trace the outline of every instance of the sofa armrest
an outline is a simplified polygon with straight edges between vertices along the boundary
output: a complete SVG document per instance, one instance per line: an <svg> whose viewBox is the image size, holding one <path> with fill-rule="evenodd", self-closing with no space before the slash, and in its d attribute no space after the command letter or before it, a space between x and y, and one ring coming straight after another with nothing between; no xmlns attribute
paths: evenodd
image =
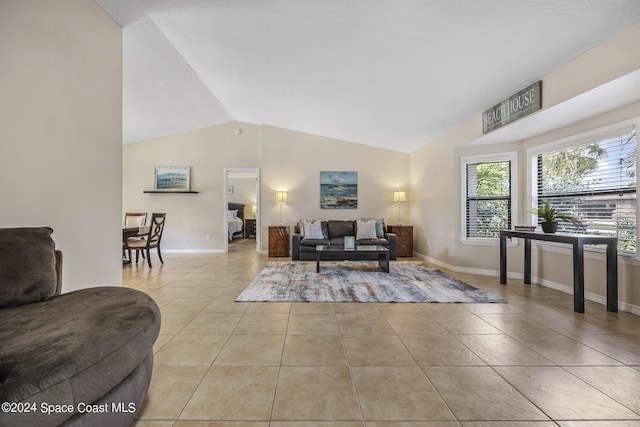
<svg viewBox="0 0 640 427"><path fill-rule="evenodd" d="M396 260L397 258L397 235L393 233L385 233L385 237L389 242L389 252L390 260Z"/></svg>
<svg viewBox="0 0 640 427"><path fill-rule="evenodd" d="M299 260L300 252L300 248L301 236L299 233L296 233L292 234L292 251L291 255L293 261Z"/></svg>

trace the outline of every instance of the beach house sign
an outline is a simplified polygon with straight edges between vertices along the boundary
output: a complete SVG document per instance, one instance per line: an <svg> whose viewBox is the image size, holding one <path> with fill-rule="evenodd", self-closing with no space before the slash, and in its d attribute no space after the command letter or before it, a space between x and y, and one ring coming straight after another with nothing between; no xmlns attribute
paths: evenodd
<svg viewBox="0 0 640 427"><path fill-rule="evenodd" d="M483 134L487 133L506 125L541 109L541 81L536 82L482 113L483 127Z"/></svg>

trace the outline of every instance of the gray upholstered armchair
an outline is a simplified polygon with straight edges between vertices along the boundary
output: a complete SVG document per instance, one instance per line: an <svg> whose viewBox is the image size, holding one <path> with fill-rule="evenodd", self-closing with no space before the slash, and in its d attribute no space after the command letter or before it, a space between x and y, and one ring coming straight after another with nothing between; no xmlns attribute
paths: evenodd
<svg viewBox="0 0 640 427"><path fill-rule="evenodd" d="M160 329L160 312L154 301L147 295L136 290L119 287L97 287L61 294L61 276L62 254L56 250L51 236L52 228L33 228L0 229L0 370L0 402L7 402L0 412L0 426L43 426L66 425L125 426L130 424L143 404L151 379L153 356L152 348Z"/></svg>

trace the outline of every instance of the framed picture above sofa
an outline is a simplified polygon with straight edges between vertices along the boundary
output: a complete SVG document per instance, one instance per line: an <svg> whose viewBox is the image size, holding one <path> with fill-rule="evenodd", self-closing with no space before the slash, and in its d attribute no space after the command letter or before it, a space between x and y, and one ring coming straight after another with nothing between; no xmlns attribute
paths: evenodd
<svg viewBox="0 0 640 427"><path fill-rule="evenodd" d="M321 209L357 209L358 203L358 178L357 171L320 171L320 205Z"/></svg>

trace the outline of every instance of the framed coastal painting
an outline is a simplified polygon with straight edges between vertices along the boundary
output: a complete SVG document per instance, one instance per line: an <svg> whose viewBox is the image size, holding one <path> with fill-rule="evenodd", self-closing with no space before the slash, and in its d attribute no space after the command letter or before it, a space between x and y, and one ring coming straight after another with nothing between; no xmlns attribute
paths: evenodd
<svg viewBox="0 0 640 427"><path fill-rule="evenodd" d="M154 190L159 191L190 191L190 167L186 166L159 166L155 168L155 177Z"/></svg>
<svg viewBox="0 0 640 427"><path fill-rule="evenodd" d="M358 176L356 171L320 171L320 207L323 209L356 209L358 204Z"/></svg>

